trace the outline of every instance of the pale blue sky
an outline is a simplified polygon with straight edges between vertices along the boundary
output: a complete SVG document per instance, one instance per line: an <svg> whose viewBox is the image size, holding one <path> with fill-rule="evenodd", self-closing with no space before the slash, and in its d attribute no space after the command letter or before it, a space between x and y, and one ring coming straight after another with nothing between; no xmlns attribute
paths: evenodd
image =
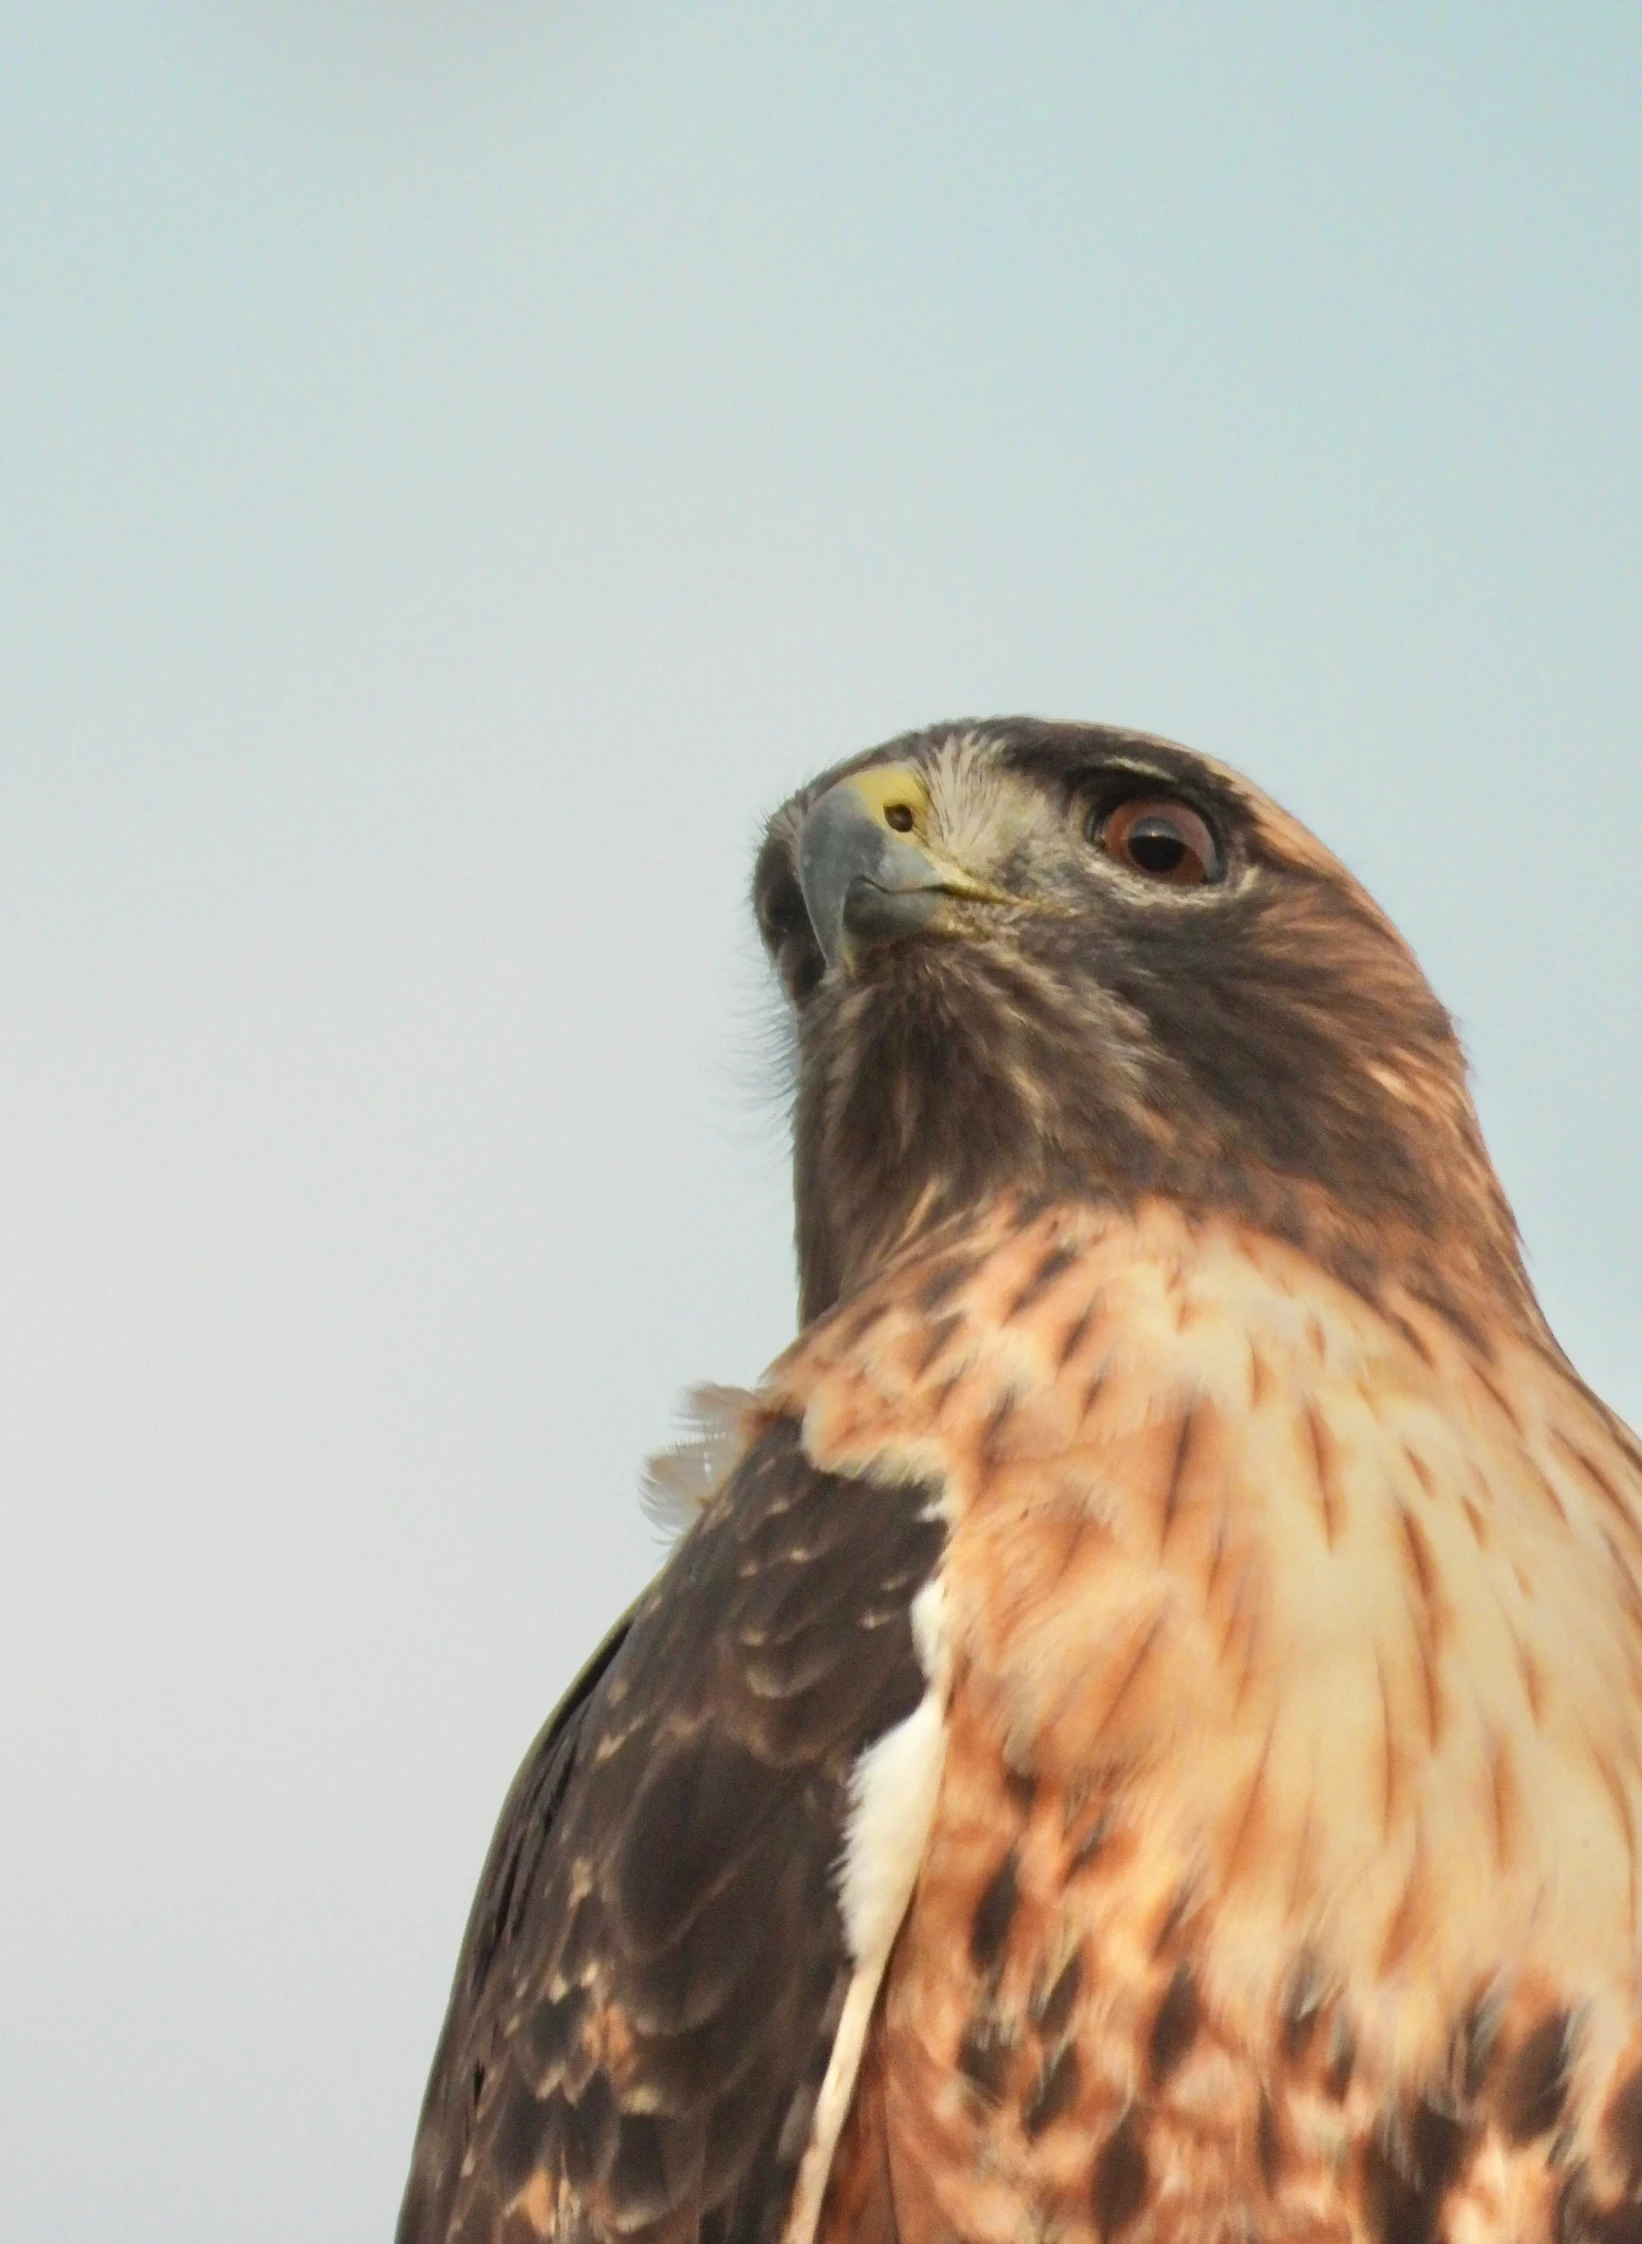
<svg viewBox="0 0 1642 2244"><path fill-rule="evenodd" d="M1642 998L1642 14L1632 7L670 5L0 4L0 1704L0 2232L39 2244L339 2244L388 2231L468 1896L502 1790L539 1717L656 1555L631 1490L685 1383L751 1377L792 1330L781 1127L743 893L757 816L818 764L914 722L1007 709L1117 719L1170 733L1249 770L1339 849L1406 927L1469 1037L1484 1116L1554 1321L1593 1381L1642 1418Z"/></svg>

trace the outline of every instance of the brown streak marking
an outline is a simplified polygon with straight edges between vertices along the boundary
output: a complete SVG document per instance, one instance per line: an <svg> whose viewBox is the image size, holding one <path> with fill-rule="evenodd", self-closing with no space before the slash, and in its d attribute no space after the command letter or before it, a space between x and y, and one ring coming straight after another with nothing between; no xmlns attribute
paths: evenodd
<svg viewBox="0 0 1642 2244"><path fill-rule="evenodd" d="M1056 2038L1067 2025L1082 1985L1083 1965L1081 1949L1075 1949L1062 1966L1046 1992L1031 2005L1031 2014L1034 2024L1045 2038Z"/></svg>
<svg viewBox="0 0 1642 2244"><path fill-rule="evenodd" d="M1516 1810L1519 1804L1514 1767L1506 1739L1495 1737L1491 1744L1489 1764L1493 1834L1496 1861L1502 1869L1507 1867L1512 1849L1512 1837Z"/></svg>
<svg viewBox="0 0 1642 2244"><path fill-rule="evenodd" d="M980 1445L980 1454L984 1472L989 1476L1003 1460L999 1445L1003 1434L1019 1405L1020 1397L1012 1386L1007 1388L993 1407L982 1433Z"/></svg>
<svg viewBox="0 0 1642 2244"><path fill-rule="evenodd" d="M880 1299L869 1302L854 1312L846 1324L840 1328L839 1336L842 1346L847 1349L857 1346L889 1314L892 1304L888 1301Z"/></svg>
<svg viewBox="0 0 1642 2244"><path fill-rule="evenodd" d="M1423 1873L1423 1849L1418 1831L1402 1896L1387 1932L1380 1959L1380 1969L1388 1973L1404 1955L1415 1933L1419 1914L1420 1889Z"/></svg>
<svg viewBox="0 0 1642 2244"><path fill-rule="evenodd" d="M918 1298L920 1308L927 1313L937 1310L957 1288L968 1280L981 1266L979 1260L971 1256L952 1256L927 1276L921 1286Z"/></svg>
<svg viewBox="0 0 1642 2244"><path fill-rule="evenodd" d="M1385 1308L1382 1303L1381 1313L1387 1322L1406 1340L1428 1369L1436 1370L1436 1361L1424 1337L1413 1323L1399 1312Z"/></svg>
<svg viewBox="0 0 1642 2244"><path fill-rule="evenodd" d="M1051 1246L1042 1257L1038 1267L1018 1292L1012 1304L1003 1313L1002 1322L1011 1323L1041 1298L1061 1275L1078 1260L1080 1250L1076 1247L1062 1243Z"/></svg>
<svg viewBox="0 0 1642 2244"><path fill-rule="evenodd" d="M1292 1968L1282 1998L1280 2048L1285 2061L1292 2064L1298 2060L1315 2030L1321 2015L1322 1991L1315 1959L1309 1951L1303 1951Z"/></svg>
<svg viewBox="0 0 1642 2244"><path fill-rule="evenodd" d="M1033 2140L1075 2105L1081 2083L1079 2060L1075 2043L1067 2043L1044 2067L1026 2098L1022 2113L1022 2129L1028 2140Z"/></svg>
<svg viewBox="0 0 1642 2244"><path fill-rule="evenodd" d="M1424 1532L1404 1505L1397 1506L1410 1568L1418 1595L1428 1610L1435 1606L1436 1570L1429 1543Z"/></svg>
<svg viewBox="0 0 1642 2244"><path fill-rule="evenodd" d="M1191 1885L1183 1881L1177 1887L1160 1923L1152 1945L1152 1955L1154 1959L1162 1957L1175 1941L1191 1909L1193 1897Z"/></svg>
<svg viewBox="0 0 1642 2244"><path fill-rule="evenodd" d="M1413 1625L1425 1701L1428 1743L1435 1748L1441 1730L1441 1709L1437 1673L1437 1641L1441 1616L1438 1604L1435 1562L1425 1533L1402 1503L1397 1508L1410 1567L1418 1597L1418 1608Z"/></svg>
<svg viewBox="0 0 1642 2244"><path fill-rule="evenodd" d="M974 1909L969 1932L969 1960L977 1972L989 1973L1001 1960L1019 1902L1019 1859L1016 1847L1011 1845L997 1866Z"/></svg>
<svg viewBox="0 0 1642 2244"><path fill-rule="evenodd" d="M1542 1726L1544 1707L1544 1681L1537 1659L1524 1641L1514 1623L1507 1619L1507 1626L1515 1653L1522 1683L1529 1710L1536 1727Z"/></svg>
<svg viewBox="0 0 1642 2244"><path fill-rule="evenodd" d="M1007 2040L997 2033L988 2021L977 2018L970 2021L964 2031L955 2059L957 2071L982 2098L993 2103L1000 2101L1011 2048Z"/></svg>
<svg viewBox="0 0 1642 2244"><path fill-rule="evenodd" d="M1355 2037L1348 2022L1343 2016L1336 2018L1328 2069L1325 2079L1325 2090L1335 2103L1343 2101L1352 2080L1356 2059Z"/></svg>
<svg viewBox="0 0 1642 2244"><path fill-rule="evenodd" d="M1149 1656L1161 1631L1164 1617L1160 1612L1152 1621L1144 1632L1141 1641L1092 1735L1096 1740L1104 1735Z"/></svg>
<svg viewBox="0 0 1642 2244"><path fill-rule="evenodd" d="M1223 1504L1211 1549L1209 1567L1204 1579L1203 1592L1205 1604L1211 1599L1226 1555L1229 1521L1229 1507Z"/></svg>
<svg viewBox="0 0 1642 2244"><path fill-rule="evenodd" d="M1611 2145L1625 2164L1627 2189L1633 2192L1642 2173L1642 2072L1632 2071L1614 2092L1604 2115L1604 2131Z"/></svg>
<svg viewBox="0 0 1642 2244"><path fill-rule="evenodd" d="M1620 1650L1634 1691L1642 1686L1642 1648L1627 1638L1621 1641ZM1620 1592L1626 1615L1634 1631L1642 1630L1642 1610L1638 1609L1634 1586L1621 1585ZM1616 1568L1621 1564L1616 1553L1612 1552L1610 1548Z"/></svg>
<svg viewBox="0 0 1642 2244"><path fill-rule="evenodd" d="M1621 1554L1610 1529L1603 1529L1603 1539L1618 1577L1617 1586L1620 1596L1633 1623L1642 1624L1642 1593L1632 1575L1627 1563Z"/></svg>
<svg viewBox="0 0 1642 2244"><path fill-rule="evenodd" d="M1642 1473L1642 1439L1598 1397L1593 1397L1610 1435L1625 1453L1633 1467Z"/></svg>
<svg viewBox="0 0 1642 2244"><path fill-rule="evenodd" d="M1104 1360L1086 1383L1083 1392L1077 1428L1080 1432L1087 1421L1104 1386L1106 1378L1106 1366Z"/></svg>
<svg viewBox="0 0 1642 2244"><path fill-rule="evenodd" d="M1471 1368L1474 1374L1508 1422L1521 1442L1525 1437L1525 1430L1515 1407L1490 1370L1479 1360L1473 1359Z"/></svg>
<svg viewBox="0 0 1642 2244"><path fill-rule="evenodd" d="M1241 1714L1254 1675L1259 1644L1259 1634L1256 1614L1251 1607L1245 1634L1243 1657L1233 1697L1233 1714Z"/></svg>
<svg viewBox="0 0 1642 2244"><path fill-rule="evenodd" d="M1139 2213L1145 2201L1149 2179L1148 2165L1133 2110L1126 2112L1095 2159L1092 2181L1091 2208L1100 2237L1107 2244Z"/></svg>
<svg viewBox="0 0 1642 2244"><path fill-rule="evenodd" d="M1240 1708L1252 1665L1252 1651L1253 1623L1248 1614L1246 1595L1250 1562L1246 1556L1239 1570L1217 1654L1218 1665L1224 1666L1230 1658L1233 1639L1240 1624L1246 1623L1243 1667L1234 1702L1234 1711Z"/></svg>
<svg viewBox="0 0 1642 2244"><path fill-rule="evenodd" d="M1533 1479L1564 1527L1569 1526L1569 1517L1565 1504L1547 1474L1523 1448L1519 1452Z"/></svg>
<svg viewBox="0 0 1642 2244"><path fill-rule="evenodd" d="M1096 1816L1088 1829L1078 1841L1069 1859L1067 1873L1069 1877L1083 1870L1098 1857L1111 1833L1115 1819L1111 1808L1103 1808Z"/></svg>
<svg viewBox="0 0 1642 2244"><path fill-rule="evenodd" d="M1467 2013L1460 2032L1458 2053L1460 2088L1463 2101L1473 2102L1481 2092L1499 2052L1499 2035L1502 2019L1502 1999L1496 1987Z"/></svg>
<svg viewBox="0 0 1642 2244"><path fill-rule="evenodd" d="M1274 2192L1282 2161L1280 2138L1275 2114L1269 2093L1262 2087L1259 2098L1256 2133L1258 2162L1263 2185L1269 2196Z"/></svg>
<svg viewBox="0 0 1642 2244"><path fill-rule="evenodd" d="M1087 1514L1079 1512L1073 1516L1066 1546L1054 1574L1052 1586L1056 1588L1063 1586L1075 1558L1090 1530L1091 1524Z"/></svg>
<svg viewBox="0 0 1642 2244"><path fill-rule="evenodd" d="M1429 1311L1478 1356L1486 1359L1491 1343L1486 1330L1452 1293L1436 1284L1410 1283L1404 1289L1415 1302Z"/></svg>
<svg viewBox="0 0 1642 2244"><path fill-rule="evenodd" d="M1251 1342L1249 1346L1250 1372L1250 1388L1249 1405L1251 1412L1259 1410L1271 1386L1271 1377L1262 1352Z"/></svg>
<svg viewBox="0 0 1642 2244"><path fill-rule="evenodd" d="M1268 1726L1246 1800L1233 1835L1230 1848L1225 1858L1223 1877L1228 1885L1235 1877L1241 1853L1253 1826L1255 1810L1264 1786L1275 1727L1275 1716Z"/></svg>
<svg viewBox="0 0 1642 2244"><path fill-rule="evenodd" d="M1335 1546L1338 1524L1335 1495L1330 1484L1330 1463L1328 1437L1315 1404L1307 1402L1303 1416L1311 1441L1314 1471L1321 1507L1326 1542L1331 1551Z"/></svg>
<svg viewBox="0 0 1642 2244"><path fill-rule="evenodd" d="M1425 1708L1428 1745L1434 1750L1439 1743L1442 1727L1442 1703L1435 1648L1430 1634L1422 1628L1416 1628L1415 1635L1420 1664L1422 1691Z"/></svg>
<svg viewBox="0 0 1642 2244"><path fill-rule="evenodd" d="M938 1425L947 1404L956 1390L963 1384L964 1372L960 1370L953 1373L935 1389L932 1397L931 1424Z"/></svg>
<svg viewBox="0 0 1642 2244"><path fill-rule="evenodd" d="M827 1431L828 1444L835 1450L849 1448L855 1441L862 1423L862 1411L859 1399L859 1382L851 1382L835 1410ZM778 1512L790 1508L783 1503L777 1507Z"/></svg>
<svg viewBox="0 0 1642 2244"><path fill-rule="evenodd" d="M1072 1323L1063 1337L1056 1359L1056 1371L1064 1370L1080 1346L1093 1320L1097 1304L1092 1299Z"/></svg>
<svg viewBox="0 0 1642 2244"><path fill-rule="evenodd" d="M1003 1783L1006 1794L1024 1819L1030 1815L1038 1789L1038 1778L1029 1771L1006 1765L1003 1771Z"/></svg>
<svg viewBox="0 0 1642 2244"><path fill-rule="evenodd" d="M1147 2041L1147 2066L1153 2087L1161 2087L1181 2063L1196 2036L1201 2020L1201 2010L1194 1977L1188 1964L1178 1964L1155 2016Z"/></svg>
<svg viewBox="0 0 1642 2244"><path fill-rule="evenodd" d="M1551 1428L1551 1439L1584 1473L1634 1538L1637 1531L1637 1523L1626 1503L1622 1493L1583 1448L1569 1439L1556 1427Z"/></svg>
<svg viewBox="0 0 1642 2244"><path fill-rule="evenodd" d="M1394 1742L1394 1728L1383 1658L1380 1648L1375 1646L1375 1663L1381 1709L1384 1770L1382 1808L1382 1841L1388 1841L1398 1792L1399 1759Z"/></svg>
<svg viewBox="0 0 1642 2244"><path fill-rule="evenodd" d="M1361 2182L1367 2225L1380 2244L1437 2244L1444 2200L1459 2173L1467 2146L1467 2134L1460 2122L1425 2099L1404 2122L1400 2116L1380 2128L1364 2147Z"/></svg>
<svg viewBox="0 0 1642 2244"><path fill-rule="evenodd" d="M1557 2010L1545 2017L1527 2036L1510 2058L1498 2090L1497 2102L1501 2126L1512 2143L1523 2144L1550 2132L1560 2119L1568 2088L1571 2021L1568 2012Z"/></svg>
<svg viewBox="0 0 1642 2244"><path fill-rule="evenodd" d="M1485 1550L1490 1546L1491 1538L1484 1514L1472 1497L1465 1496L1461 1498L1462 1509L1479 1550Z"/></svg>
<svg viewBox="0 0 1642 2244"><path fill-rule="evenodd" d="M1313 1814L1313 1795L1308 1792L1289 1883L1288 1907L1291 1915L1298 1913L1302 1898L1305 1873L1309 1866L1312 1850Z"/></svg>
<svg viewBox="0 0 1642 2244"><path fill-rule="evenodd" d="M961 1312L951 1312L937 1320L930 1328L927 1342L913 1371L913 1380L922 1381L945 1349L948 1343L964 1326L965 1318Z"/></svg>
<svg viewBox="0 0 1642 2244"><path fill-rule="evenodd" d="M1593 1762L1608 1794L1627 1844L1629 1871L1630 1920L1635 1923L1638 1901L1638 1869L1635 1834L1628 1800L1618 1774L1605 1753L1587 1735L1586 1740L1592 1755Z"/></svg>
<svg viewBox="0 0 1642 2244"><path fill-rule="evenodd" d="M1166 1547L1179 1506L1180 1493L1191 1449L1197 1406L1192 1404L1183 1413L1179 1423L1179 1429L1162 1504L1160 1548Z"/></svg>
<svg viewBox="0 0 1642 2244"><path fill-rule="evenodd" d="M1434 1497L1435 1485L1431 1472L1416 1452L1405 1445L1404 1455L1426 1498Z"/></svg>

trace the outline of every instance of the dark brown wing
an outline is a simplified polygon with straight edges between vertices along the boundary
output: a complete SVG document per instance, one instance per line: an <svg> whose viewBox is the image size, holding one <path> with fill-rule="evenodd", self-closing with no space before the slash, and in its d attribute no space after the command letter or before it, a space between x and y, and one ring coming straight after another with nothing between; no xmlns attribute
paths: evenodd
<svg viewBox="0 0 1642 2244"><path fill-rule="evenodd" d="M475 1893L420 2114L411 2170L396 2232L397 2244L417 2244L446 2232L438 2210L448 2206L471 2115L482 2086L482 2064L469 2058L475 2025L499 1957L518 1931L521 1903L529 1891L569 1779L589 1701L626 1638L635 1616L631 1610L608 1632L539 1733L509 1788ZM465 2081L461 2073L469 2062L476 2068Z"/></svg>
<svg viewBox="0 0 1642 2244"><path fill-rule="evenodd" d="M530 2237L768 2244L782 2226L850 1968L835 1890L852 1767L861 1750L915 1707L925 1688L908 1617L911 1602L937 1565L944 1534L924 1488L883 1488L818 1472L804 1459L795 1424L781 1420L761 1437L628 1620L607 1640L531 1752L510 1796L480 1884L419 2129L397 2244L511 2244Z"/></svg>

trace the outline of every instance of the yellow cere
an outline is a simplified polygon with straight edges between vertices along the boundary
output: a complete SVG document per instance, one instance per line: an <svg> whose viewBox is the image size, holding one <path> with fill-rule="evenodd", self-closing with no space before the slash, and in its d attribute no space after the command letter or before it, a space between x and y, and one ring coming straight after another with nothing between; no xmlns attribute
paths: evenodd
<svg viewBox="0 0 1642 2244"><path fill-rule="evenodd" d="M929 805L928 790L920 773L909 765L889 765L870 768L853 776L846 782L893 831L923 833ZM911 827L890 818L889 813L895 809L911 813Z"/></svg>

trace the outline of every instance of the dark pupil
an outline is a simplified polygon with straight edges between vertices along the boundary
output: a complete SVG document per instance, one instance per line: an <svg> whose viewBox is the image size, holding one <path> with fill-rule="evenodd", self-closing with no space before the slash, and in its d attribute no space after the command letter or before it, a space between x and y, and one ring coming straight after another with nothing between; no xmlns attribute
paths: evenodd
<svg viewBox="0 0 1642 2244"><path fill-rule="evenodd" d="M1128 840L1129 853L1139 867L1149 873L1167 875L1176 871L1188 854L1188 845L1177 830L1161 818L1141 820L1132 830Z"/></svg>

